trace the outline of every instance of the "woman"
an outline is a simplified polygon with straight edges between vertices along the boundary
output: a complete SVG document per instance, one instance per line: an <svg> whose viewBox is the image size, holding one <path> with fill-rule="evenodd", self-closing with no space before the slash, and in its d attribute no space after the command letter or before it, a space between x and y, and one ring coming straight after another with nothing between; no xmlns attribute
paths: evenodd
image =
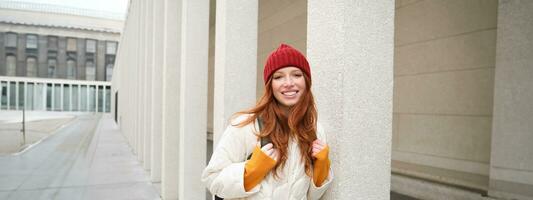
<svg viewBox="0 0 533 200"><path fill-rule="evenodd" d="M247 111L237 113L223 134L220 141L203 173L202 178L210 191L220 197L227 199L319 199L329 186L333 178L328 157L329 149L326 143L326 137L320 125L317 124L317 114L313 96L311 90L311 77L310 68L307 60L299 51L282 43L279 48L270 54L265 65L264 72L265 92L255 107ZM261 147L261 141L270 141L265 145ZM252 157L247 160L248 154Z"/></svg>

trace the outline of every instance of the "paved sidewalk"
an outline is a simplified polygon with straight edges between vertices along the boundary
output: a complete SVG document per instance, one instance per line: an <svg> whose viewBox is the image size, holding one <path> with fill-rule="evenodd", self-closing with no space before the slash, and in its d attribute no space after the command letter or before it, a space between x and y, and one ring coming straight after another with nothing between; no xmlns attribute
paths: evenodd
<svg viewBox="0 0 533 200"><path fill-rule="evenodd" d="M124 138L116 127L109 114L99 115L88 114L79 116L67 126L60 129L55 134L21 154L14 156L0 156L0 199L12 199L16 200L35 199L50 199L67 200L81 199L85 200L100 199L160 199L159 195L149 178L127 144Z"/></svg>

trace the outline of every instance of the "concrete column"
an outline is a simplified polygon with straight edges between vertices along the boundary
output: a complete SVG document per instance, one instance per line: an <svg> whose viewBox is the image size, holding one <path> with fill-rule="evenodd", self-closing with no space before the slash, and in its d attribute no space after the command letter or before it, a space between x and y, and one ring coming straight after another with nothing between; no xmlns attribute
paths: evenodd
<svg viewBox="0 0 533 200"><path fill-rule="evenodd" d="M136 94L137 118L136 122L137 142L137 154L140 161L144 161L144 122L144 100L143 96L144 88L144 77L145 49L145 32L146 26L145 11L144 7L145 7L148 1L139 1L139 21L140 23L138 33L139 31L139 44L137 49L138 59L136 75L138 77L136 87Z"/></svg>
<svg viewBox="0 0 533 200"><path fill-rule="evenodd" d="M151 151L152 155L151 172L151 180L154 182L161 182L161 168L162 146L162 120L163 100L162 96L163 64L163 47L164 43L163 39L164 35L163 29L164 23L164 0L154 0L154 7L153 11L154 15L153 22L154 26L153 33L154 42L152 44L153 51L152 74L152 88L153 94L151 95L152 99L152 138Z"/></svg>
<svg viewBox="0 0 533 200"><path fill-rule="evenodd" d="M494 98L490 168L489 196L505 199L533 199L533 123L533 107L531 103L533 99L533 23L533 1L517 0L515 1L500 1L498 7L497 41Z"/></svg>
<svg viewBox="0 0 533 200"><path fill-rule="evenodd" d="M151 75L153 66L152 64L153 58L153 41L154 43L153 34L153 11L154 1L148 1L144 8L146 12L145 18L146 22L145 37L145 49L144 76L144 92L141 94L145 102L143 106L144 110L144 121L141 123L145 124L143 131L144 137L144 160L143 167L148 170L150 170L152 160L151 157L152 121L152 92L153 88Z"/></svg>
<svg viewBox="0 0 533 200"><path fill-rule="evenodd" d="M213 145L216 146L221 135L228 124L230 118L234 113L254 106L256 101L257 57L257 44L258 0L220 0L216 2L215 70L214 94L213 123L214 140Z"/></svg>
<svg viewBox="0 0 533 200"><path fill-rule="evenodd" d="M201 181L201 174L206 165L207 120L207 104L208 50L209 18L209 0L183 0L182 17L182 28L181 47L182 51L180 87L180 103L179 160L179 199L206 199L205 195L206 187Z"/></svg>
<svg viewBox="0 0 533 200"><path fill-rule="evenodd" d="M315 95L319 114L318 118L328 135L328 143L331 148L332 169L335 174L335 179L332 186L326 194L324 199L389 199L391 175L390 173L392 122L393 60L394 1L382 0L362 0L358 1L344 0L339 1L329 0L308 0L307 53L311 67Z"/></svg>
<svg viewBox="0 0 533 200"><path fill-rule="evenodd" d="M137 97L138 87L138 80L133 77L137 77L137 73L139 72L138 67L139 49L138 49L140 42L140 28L141 24L140 17L140 6L141 2L137 0L130 2L132 3L131 12L133 12L132 16L127 16L129 21L131 17L131 21L132 25L131 30L132 36L128 39L131 41L127 42L132 46L124 47L122 42L119 46L121 48L126 48L129 53L127 58L128 63L122 71L126 71L127 75L122 79L128 81L123 85L128 87L126 91L119 91L119 101L126 102L127 107L121 108L119 106L119 110L123 110L123 121L126 125L130 131L128 131L130 135L131 139L131 143L132 147L136 146L138 142L137 131L137 104L137 99L130 99L130 95L131 96ZM134 152L138 154L138 149L134 148ZM127 69L131 67L131 71Z"/></svg>
<svg viewBox="0 0 533 200"><path fill-rule="evenodd" d="M180 94L181 71L180 67L181 59L181 47L182 1L168 0L164 0L164 23L163 30L164 36L163 49L164 47L163 56L163 112L162 125L163 129L162 138L163 143L162 162L161 193L162 198L166 200L178 200L179 164L179 134L180 127L179 123L181 101L179 96Z"/></svg>

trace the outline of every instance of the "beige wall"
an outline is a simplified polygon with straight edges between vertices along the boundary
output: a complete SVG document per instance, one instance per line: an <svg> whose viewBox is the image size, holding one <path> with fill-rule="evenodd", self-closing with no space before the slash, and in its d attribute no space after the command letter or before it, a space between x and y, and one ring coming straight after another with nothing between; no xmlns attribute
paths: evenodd
<svg viewBox="0 0 533 200"><path fill-rule="evenodd" d="M267 56L278 47L280 43L286 43L296 48L305 55L306 53L307 18L307 0L295 0L291 1L281 0L259 0L259 9L258 36L257 81L257 98L260 98L264 90L263 71L264 66Z"/></svg>
<svg viewBox="0 0 533 200"><path fill-rule="evenodd" d="M473 0L469 1L455 0L448 1L400 0L396 3L394 73L393 155L393 160L483 175L489 175L490 150L496 39L497 9L497 0Z"/></svg>

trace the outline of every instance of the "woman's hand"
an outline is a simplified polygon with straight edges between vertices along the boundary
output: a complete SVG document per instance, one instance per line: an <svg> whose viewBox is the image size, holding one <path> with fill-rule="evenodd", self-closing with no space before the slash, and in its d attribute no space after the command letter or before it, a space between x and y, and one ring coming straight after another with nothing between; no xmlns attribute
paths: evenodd
<svg viewBox="0 0 533 200"><path fill-rule="evenodd" d="M273 148L273 144L271 143L269 143L267 144L261 148L261 151L274 160L277 161L278 159L279 154L277 149ZM260 146L260 144L257 145Z"/></svg>
<svg viewBox="0 0 533 200"><path fill-rule="evenodd" d="M312 142L312 156L315 158L317 158L317 154L318 154L327 147L327 144L322 141L318 139L317 139ZM327 158L327 153L329 152L326 152L326 156Z"/></svg>

